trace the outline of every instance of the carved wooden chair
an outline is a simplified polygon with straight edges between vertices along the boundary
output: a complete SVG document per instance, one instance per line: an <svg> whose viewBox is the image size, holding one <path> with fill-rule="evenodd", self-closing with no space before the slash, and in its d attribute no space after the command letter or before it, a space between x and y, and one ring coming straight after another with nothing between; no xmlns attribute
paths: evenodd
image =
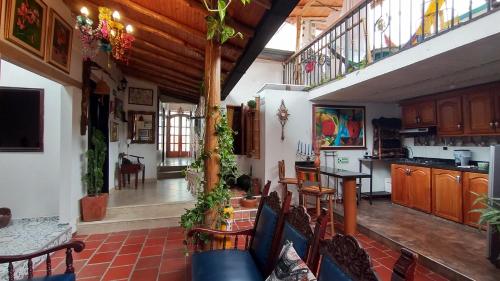
<svg viewBox="0 0 500 281"><path fill-rule="evenodd" d="M285 197L281 206L278 194L275 190L268 196L263 196L259 205L255 221L254 227L245 229L229 231L218 230L203 228L195 228L188 232L188 237L195 239L195 252L192 257L192 281L216 280L220 281L229 280L264 280L269 275L273 268L273 261L277 253L275 253L276 245L279 241L277 238L283 227L285 214L288 210L290 206L291 196L291 191ZM209 250L205 251L200 251L198 238L200 234L208 238ZM223 250L213 250L213 240L217 237L223 237ZM226 244L227 238L234 238L233 249L226 249ZM240 236L244 236L244 243L239 243ZM242 249L238 248L239 245Z"/></svg>
<svg viewBox="0 0 500 281"><path fill-rule="evenodd" d="M33 259L40 257L46 256L46 277L35 280L52 281L76 281L75 277L73 263L72 252L73 248L75 252L81 252L85 248L85 244L80 241L74 241L34 253L25 255L5 256L0 256L0 264L8 263L8 281L15 281L14 277L15 275L13 263L27 260L28 272L27 279L22 280L31 280L34 278L33 273L34 273L33 266ZM52 271L51 258L50 253L66 249L66 269L64 274L52 275Z"/></svg>
<svg viewBox="0 0 500 281"><path fill-rule="evenodd" d="M321 180L320 167L308 167L296 166L296 176L298 180L298 189L300 197L300 201L303 206L307 208L307 200L306 200L308 196L315 198L315 202L316 216L319 217L321 210L321 198L325 197L328 201L328 211L331 223L330 227L332 235L335 233L334 224L334 207L333 203L336 190L333 188L327 188L322 186ZM309 185L304 185L305 181L309 183Z"/></svg>
<svg viewBox="0 0 500 281"><path fill-rule="evenodd" d="M320 249L320 255L316 258L321 260L317 276L317 281L328 281L332 280L341 281L379 281L380 279L375 272L368 254L359 244L353 236L337 234L330 240L325 240L321 242ZM401 255L394 266L391 281L413 281L417 258L417 255L408 250L403 248L401 251Z"/></svg>
<svg viewBox="0 0 500 281"><path fill-rule="evenodd" d="M145 176L145 164L141 163L141 159L144 159L144 157L122 153L119 153L119 189L126 185L128 180L128 184L130 184L130 178L131 174L135 174L135 190L138 186L139 173L142 173L142 183L144 186ZM125 157L132 157L136 159L135 163Z"/></svg>
<svg viewBox="0 0 500 281"><path fill-rule="evenodd" d="M326 229L328 218L326 210L322 210L321 215L317 218L314 230L311 227L311 218L304 207L300 206L296 206L291 208L289 212L285 216L285 220L283 230L281 234L280 243L277 249L278 253L279 253L288 240L292 242L295 250L301 259L306 262L309 268L314 268L318 265L313 264L316 262L313 257L317 256L319 249L319 243L324 237Z"/></svg>
<svg viewBox="0 0 500 281"><path fill-rule="evenodd" d="M278 165L279 179L278 183L282 186L283 190L283 198L284 198L288 191L288 186L289 184L296 185L298 184L298 180L295 178L287 178L285 175L285 161L283 160L279 161L278 160Z"/></svg>

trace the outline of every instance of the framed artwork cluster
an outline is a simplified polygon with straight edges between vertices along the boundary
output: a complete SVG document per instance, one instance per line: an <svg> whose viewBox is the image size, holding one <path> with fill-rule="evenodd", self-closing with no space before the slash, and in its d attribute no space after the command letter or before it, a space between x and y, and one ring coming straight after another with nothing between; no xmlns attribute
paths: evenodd
<svg viewBox="0 0 500 281"><path fill-rule="evenodd" d="M153 106L154 98L154 93L152 89L148 89L129 87L128 103L136 105Z"/></svg>
<svg viewBox="0 0 500 281"><path fill-rule="evenodd" d="M4 33L7 40L40 58L59 69L67 73L70 73L73 30L72 26L65 21L53 8L49 9L43 0L6 0L5 11L0 11L0 17L5 14L5 29Z"/></svg>

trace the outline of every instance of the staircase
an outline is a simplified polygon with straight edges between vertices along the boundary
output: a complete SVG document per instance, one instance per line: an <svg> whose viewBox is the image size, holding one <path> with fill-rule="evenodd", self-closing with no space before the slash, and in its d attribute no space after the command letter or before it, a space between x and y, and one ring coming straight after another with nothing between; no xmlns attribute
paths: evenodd
<svg viewBox="0 0 500 281"><path fill-rule="evenodd" d="M85 234L104 233L153 228L179 226L180 218L187 208L192 208L195 202L175 202L173 203L165 203L146 205L138 205L114 207L108 207L106 216L102 221L88 222L78 222L77 229L78 234Z"/></svg>
<svg viewBox="0 0 500 281"><path fill-rule="evenodd" d="M184 174L183 172L186 168L188 166L184 165L180 165L178 166L158 166L157 169L157 179L159 180L163 179L167 179L184 178Z"/></svg>
<svg viewBox="0 0 500 281"><path fill-rule="evenodd" d="M234 191L232 191L231 201L231 205L234 209L234 219L235 221L239 221L254 220L256 216L258 205L254 208L247 208L240 206L240 199L244 196L244 192ZM258 202L260 202L261 195L256 195L258 196L254 196L258 199Z"/></svg>

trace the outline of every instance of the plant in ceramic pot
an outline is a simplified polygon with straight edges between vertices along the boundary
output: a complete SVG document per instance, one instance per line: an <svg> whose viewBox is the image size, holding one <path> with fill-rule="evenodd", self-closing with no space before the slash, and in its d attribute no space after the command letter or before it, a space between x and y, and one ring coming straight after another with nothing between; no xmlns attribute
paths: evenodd
<svg viewBox="0 0 500 281"><path fill-rule="evenodd" d="M247 103L248 107L252 109L256 109L256 107L257 105L255 100L249 100Z"/></svg>
<svg viewBox="0 0 500 281"><path fill-rule="evenodd" d="M105 217L106 213L108 198L108 194L101 194L104 181L104 168L106 153L106 145L104 136L102 132L96 129L93 129L93 133L91 141L94 149L90 149L86 152L87 164L87 172L83 177L87 190L87 195L81 199L81 215L83 221L92 221L101 220Z"/></svg>
<svg viewBox="0 0 500 281"><path fill-rule="evenodd" d="M480 194L473 192L472 193L478 197L474 202L473 206L477 204L482 207L469 211L471 212L475 212L480 214L478 223L480 228L488 224L491 226L493 233L492 232L493 239L496 244L497 253L493 253L489 258L492 263L498 268L500 268L500 251L497 250L500 249L500 198L491 198L486 194Z"/></svg>
<svg viewBox="0 0 500 281"><path fill-rule="evenodd" d="M245 208L254 208L257 206L258 202L257 198L254 195L253 189L251 188L249 188L245 196L240 199L240 205Z"/></svg>

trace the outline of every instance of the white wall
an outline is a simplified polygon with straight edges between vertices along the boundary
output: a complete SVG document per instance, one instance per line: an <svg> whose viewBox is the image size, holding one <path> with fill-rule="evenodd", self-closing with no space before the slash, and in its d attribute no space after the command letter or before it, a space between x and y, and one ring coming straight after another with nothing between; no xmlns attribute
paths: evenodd
<svg viewBox="0 0 500 281"><path fill-rule="evenodd" d="M79 135L79 102L81 98L81 90L70 87L64 88L59 84L9 63L1 60L0 86L36 88L44 88L44 152L32 152L0 153L0 184L2 195L0 199L0 206L11 207L14 218L49 216L61 216L61 222L75 223L78 216L78 200L82 194L80 159L85 147L81 145L80 141L86 138Z"/></svg>
<svg viewBox="0 0 500 281"><path fill-rule="evenodd" d="M257 96L259 96L259 90L267 83L281 83L282 79L282 74L283 68L281 62L261 59L256 59L223 102L223 105L241 105L242 103L246 104L249 100L253 100ZM260 178L264 186L266 181L263 162L265 157L264 142L265 134L261 134L261 159L252 159L245 156L238 156L237 159L239 170L243 173L249 173L251 165L253 169L253 177ZM261 132L264 132L264 113L262 109L260 116L261 126ZM264 102L262 100L261 105L262 106Z"/></svg>
<svg viewBox="0 0 500 281"><path fill-rule="evenodd" d="M136 155L145 157L144 162L146 167L145 176L146 179L157 179L158 152L157 154L157 139L155 134L155 144L130 144L128 150L128 154ZM138 111L148 111L155 112L155 131L156 129L158 120L157 103L157 86L156 84L140 80L133 77L127 77L129 87L143 88L152 89L154 93L153 101L153 106L147 106L128 104L128 87L125 92L124 103L124 108L126 112L131 110ZM119 149L120 151L127 152L126 138L125 142L121 143Z"/></svg>

